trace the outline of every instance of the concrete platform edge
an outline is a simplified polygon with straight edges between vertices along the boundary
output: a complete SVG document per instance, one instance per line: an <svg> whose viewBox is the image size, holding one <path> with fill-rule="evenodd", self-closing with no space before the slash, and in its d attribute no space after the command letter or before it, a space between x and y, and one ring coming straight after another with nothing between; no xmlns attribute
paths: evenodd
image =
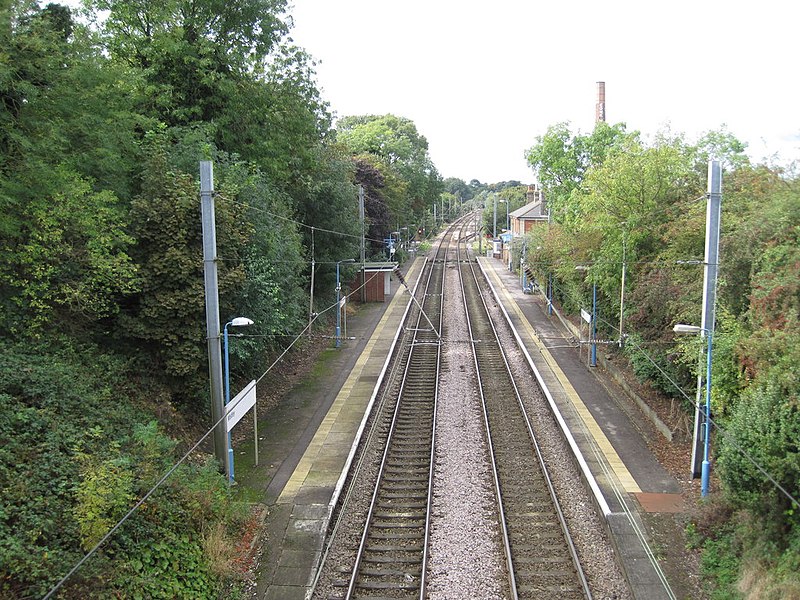
<svg viewBox="0 0 800 600"><path fill-rule="evenodd" d="M328 517L330 517L340 497L346 479L351 467L354 456L360 443L376 397L385 377L386 372L390 363L406 317L411 307L413 299L409 298L385 360L360 424L344 466L331 498L328 509ZM418 266L416 258L409 269L409 273ZM417 281L411 295L415 294ZM412 277L407 274L408 280ZM400 297L396 295L393 300Z"/></svg>
<svg viewBox="0 0 800 600"><path fill-rule="evenodd" d="M486 262L492 270L497 271L489 258L478 257L478 264L518 344L543 390L563 435L573 452L572 457L585 483L591 491L597 509L604 517L602 521L614 549L616 561L625 577L636 599L647 600L674 599L667 581L649 545L635 510L629 509L626 500L618 497L625 509L622 513L612 511L606 498L562 415L520 335L513 323L501 297L484 266ZM504 284L495 273L500 284Z"/></svg>

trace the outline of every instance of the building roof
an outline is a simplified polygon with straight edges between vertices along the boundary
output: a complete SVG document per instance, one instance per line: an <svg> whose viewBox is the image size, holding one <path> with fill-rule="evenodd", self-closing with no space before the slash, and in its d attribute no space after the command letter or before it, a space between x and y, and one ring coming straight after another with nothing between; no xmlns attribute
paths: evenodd
<svg viewBox="0 0 800 600"><path fill-rule="evenodd" d="M364 263L363 268L366 271L392 271L398 266L398 262L390 262L368 262Z"/></svg>
<svg viewBox="0 0 800 600"><path fill-rule="evenodd" d="M523 220L528 219L548 219L548 213L542 213L542 207L543 201L537 200L522 206L522 207L511 212L508 216Z"/></svg>

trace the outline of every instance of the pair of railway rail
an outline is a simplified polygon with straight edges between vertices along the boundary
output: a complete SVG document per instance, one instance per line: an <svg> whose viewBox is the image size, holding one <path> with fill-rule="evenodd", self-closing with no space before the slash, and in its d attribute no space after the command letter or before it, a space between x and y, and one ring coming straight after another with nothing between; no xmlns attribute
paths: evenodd
<svg viewBox="0 0 800 600"><path fill-rule="evenodd" d="M384 447L358 547L353 553L352 566L341 574L335 598L425 598L436 444L436 415L442 357L445 272L448 267L457 265L475 365L493 476L498 518L511 598L564 599L591 598L590 591L516 383L485 300L482 276L467 248L465 232L472 229L466 220L453 224L440 241L434 258L427 260L420 277L413 309L408 314L405 325L406 336L393 358L391 390L378 408L372 427Z"/></svg>

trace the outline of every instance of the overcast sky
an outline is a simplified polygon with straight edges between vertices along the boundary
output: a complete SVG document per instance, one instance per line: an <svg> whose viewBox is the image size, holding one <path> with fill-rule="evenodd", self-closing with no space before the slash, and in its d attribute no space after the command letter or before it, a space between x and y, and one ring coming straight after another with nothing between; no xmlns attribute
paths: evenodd
<svg viewBox="0 0 800 600"><path fill-rule="evenodd" d="M797 27L800 20L800 2L771 0L749 3L714 0L677 0L658 4L641 0L493 0L481 3L464 0L294 0L292 38L318 60L318 83L336 116L391 113L411 119L428 141L431 158L443 176L490 183L507 180L534 181L524 153L551 124L568 120L574 129L588 134L593 128L598 81L605 81L607 122L622 122L650 137L667 126L693 140L706 131L726 125L731 133L749 144L750 155L757 160L778 154L780 165L800 158L800 87Z"/></svg>

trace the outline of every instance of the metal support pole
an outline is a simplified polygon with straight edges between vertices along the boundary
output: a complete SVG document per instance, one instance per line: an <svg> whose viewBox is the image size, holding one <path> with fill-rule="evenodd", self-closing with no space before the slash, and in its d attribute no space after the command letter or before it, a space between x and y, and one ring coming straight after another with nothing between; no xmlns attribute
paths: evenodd
<svg viewBox="0 0 800 600"><path fill-rule="evenodd" d="M705 408L704 449L703 459L701 473L701 494L703 497L707 496L709 490L710 476L710 462L709 457L710 445L711 403L712 362L712 343L713 335L710 331L706 331L707 339L706 381Z"/></svg>
<svg viewBox="0 0 800 600"><path fill-rule="evenodd" d="M335 343L335 347L339 349L341 341L340 339L341 327L341 317L340 294L341 287L340 282L340 264L338 261L336 264L336 308L337 312L336 317Z"/></svg>
<svg viewBox="0 0 800 600"><path fill-rule="evenodd" d="M314 290L315 268L315 262L314 253L315 249L314 234L314 227L311 227L311 267L310 290L309 316L308 327L308 333L311 334L311 328L314 317L313 302L314 304Z"/></svg>
<svg viewBox="0 0 800 600"><path fill-rule="evenodd" d="M626 245L625 232L623 229L622 248L622 272L621 281L620 304L619 329L619 347L621 350L624 346L623 324L624 310L625 281L626 277Z"/></svg>
<svg viewBox="0 0 800 600"><path fill-rule="evenodd" d="M497 207L497 198L496 194L492 197L494 197L494 202L493 223L493 241L497 236L496 237Z"/></svg>
<svg viewBox="0 0 800 600"><path fill-rule="evenodd" d="M361 232L360 261L363 265L365 262L365 194L363 186L359 185L358 191L359 199L359 211L361 227Z"/></svg>
<svg viewBox="0 0 800 600"><path fill-rule="evenodd" d="M216 425L213 438L216 458L224 468L225 474L229 475L229 459L226 444L226 433L224 421L222 367L220 341L220 329L216 247L215 216L213 192L213 166L211 161L200 161L200 190L203 249L207 337L211 397L212 407L212 420Z"/></svg>
<svg viewBox="0 0 800 600"><path fill-rule="evenodd" d="M224 325L223 331L224 349L224 378L225 400L224 402L226 407L230 402L230 393L229 356L228 327L231 323L229 322ZM234 481L234 467L233 452L231 440L231 433L227 431L227 437L228 473L227 473L229 482Z"/></svg>
<svg viewBox="0 0 800 600"><path fill-rule="evenodd" d="M335 340L335 347L339 348L341 344L341 313L342 311L340 293L341 289L340 278L340 265L342 262L351 263L355 262L354 258L341 260L336 262L336 292L337 308Z"/></svg>
<svg viewBox="0 0 800 600"><path fill-rule="evenodd" d="M365 273L364 269L365 263L365 194L363 186L359 185L358 189L359 195L359 207L361 226L361 246L360 251L361 273L361 299L362 303L366 303L366 285L364 285Z"/></svg>
<svg viewBox="0 0 800 600"><path fill-rule="evenodd" d="M591 350L590 367L596 367L597 363L597 343L596 345L597 333L596 323L597 319L597 294L596 283L593 282L592 318L591 335L592 342L591 343Z"/></svg>
<svg viewBox="0 0 800 600"><path fill-rule="evenodd" d="M550 271L548 274L548 288L547 293L548 315L552 315L553 310L552 305L553 295L552 274Z"/></svg>
<svg viewBox="0 0 800 600"><path fill-rule="evenodd" d="M719 241L722 187L722 174L720 162L716 160L710 160L708 168L708 197L706 219L706 229L704 271L704 284L701 328L705 335L713 335L715 324L716 285L719 260ZM700 453L700 446L702 434L703 417L701 407L702 374L698 374L698 379L691 465L691 473L693 478L697 478L701 474ZM710 384L707 379L706 384L707 390Z"/></svg>

